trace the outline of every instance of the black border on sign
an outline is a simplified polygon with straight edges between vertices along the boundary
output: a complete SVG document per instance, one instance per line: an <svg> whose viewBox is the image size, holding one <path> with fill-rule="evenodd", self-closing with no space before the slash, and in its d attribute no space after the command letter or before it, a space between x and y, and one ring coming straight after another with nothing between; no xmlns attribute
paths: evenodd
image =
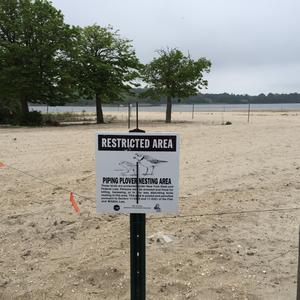
<svg viewBox="0 0 300 300"><path fill-rule="evenodd" d="M98 151L130 151L151 152L176 152L177 148L177 136L175 135L121 135L107 134L109 135L102 134L98 134ZM130 140L133 139L146 139L150 140L150 148L145 148L135 147L131 148L125 147L113 148L115 147L106 147L104 148L100 145L102 145L102 138L118 138ZM155 139L171 139L172 141L173 147L168 149L160 148L154 148L152 147L154 138Z"/></svg>

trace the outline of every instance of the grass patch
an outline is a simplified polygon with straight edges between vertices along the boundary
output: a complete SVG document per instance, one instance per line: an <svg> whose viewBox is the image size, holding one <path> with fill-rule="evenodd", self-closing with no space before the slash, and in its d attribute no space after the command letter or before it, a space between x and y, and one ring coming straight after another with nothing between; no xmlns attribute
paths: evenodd
<svg viewBox="0 0 300 300"><path fill-rule="evenodd" d="M71 122L69 123L78 122L88 122L95 121L96 117L94 113L87 113L83 111L84 112L78 113L71 112L57 113L53 113L43 114L43 119L46 125L53 125L62 123L66 123Z"/></svg>

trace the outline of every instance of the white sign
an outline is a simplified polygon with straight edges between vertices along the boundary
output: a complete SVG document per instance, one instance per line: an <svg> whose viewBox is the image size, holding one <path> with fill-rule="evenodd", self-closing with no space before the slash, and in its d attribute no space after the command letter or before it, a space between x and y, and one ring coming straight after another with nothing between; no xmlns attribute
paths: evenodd
<svg viewBox="0 0 300 300"><path fill-rule="evenodd" d="M175 213L178 209L178 188L179 166L179 135L171 133L132 133L128 134L120 133L98 133L96 139L96 202L97 212L118 213Z"/></svg>

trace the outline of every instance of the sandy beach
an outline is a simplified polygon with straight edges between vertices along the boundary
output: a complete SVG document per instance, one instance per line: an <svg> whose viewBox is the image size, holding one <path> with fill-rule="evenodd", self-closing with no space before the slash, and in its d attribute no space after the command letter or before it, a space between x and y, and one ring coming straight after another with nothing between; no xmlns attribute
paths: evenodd
<svg viewBox="0 0 300 300"><path fill-rule="evenodd" d="M193 120L190 113L173 113L173 124L165 124L163 113L140 113L140 126L148 132L178 132L181 138L180 157L180 210L178 215L147 215L147 300L209 299L280 300L295 299L298 249L298 229L300 221L300 112L252 112L249 124L246 112L236 112L196 112ZM113 122L103 125L94 125L36 128L0 128L0 162L12 167L0 167L0 299L121 299L130 299L129 264L129 217L125 215L108 215L96 214L95 203L95 135L97 131L127 132L126 114L116 113L108 117ZM70 204L68 191L73 191L81 211L79 216ZM221 125L227 121L233 122L230 126ZM171 241L164 241L163 235L170 237ZM19 171L27 172L37 178L31 177Z"/></svg>

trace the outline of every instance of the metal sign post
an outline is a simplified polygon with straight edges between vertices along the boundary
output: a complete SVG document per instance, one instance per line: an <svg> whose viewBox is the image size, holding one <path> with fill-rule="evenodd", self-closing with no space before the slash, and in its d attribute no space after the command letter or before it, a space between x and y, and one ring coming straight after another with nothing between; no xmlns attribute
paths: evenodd
<svg viewBox="0 0 300 300"><path fill-rule="evenodd" d="M130 214L130 248L131 272L130 270L131 278L131 300L146 300L146 251L145 242L146 238L145 234L146 222L145 214Z"/></svg>
<svg viewBox="0 0 300 300"><path fill-rule="evenodd" d="M146 300L146 213L152 213L156 214L163 213L176 213L178 208L179 164L179 135L172 133L148 133L138 128L138 102L136 108L136 128L126 133L96 133L96 208L98 213L125 213L130 214L130 250L131 300Z"/></svg>
<svg viewBox="0 0 300 300"><path fill-rule="evenodd" d="M130 214L130 254L131 268L130 272L131 276L131 300L146 300L146 231L145 233L146 225L146 216L144 213L140 214L133 213L135 214ZM136 162L136 204L139 204L139 162ZM131 130L128 132L139 133L145 133L145 131L138 128L138 102L136 102L136 129Z"/></svg>

